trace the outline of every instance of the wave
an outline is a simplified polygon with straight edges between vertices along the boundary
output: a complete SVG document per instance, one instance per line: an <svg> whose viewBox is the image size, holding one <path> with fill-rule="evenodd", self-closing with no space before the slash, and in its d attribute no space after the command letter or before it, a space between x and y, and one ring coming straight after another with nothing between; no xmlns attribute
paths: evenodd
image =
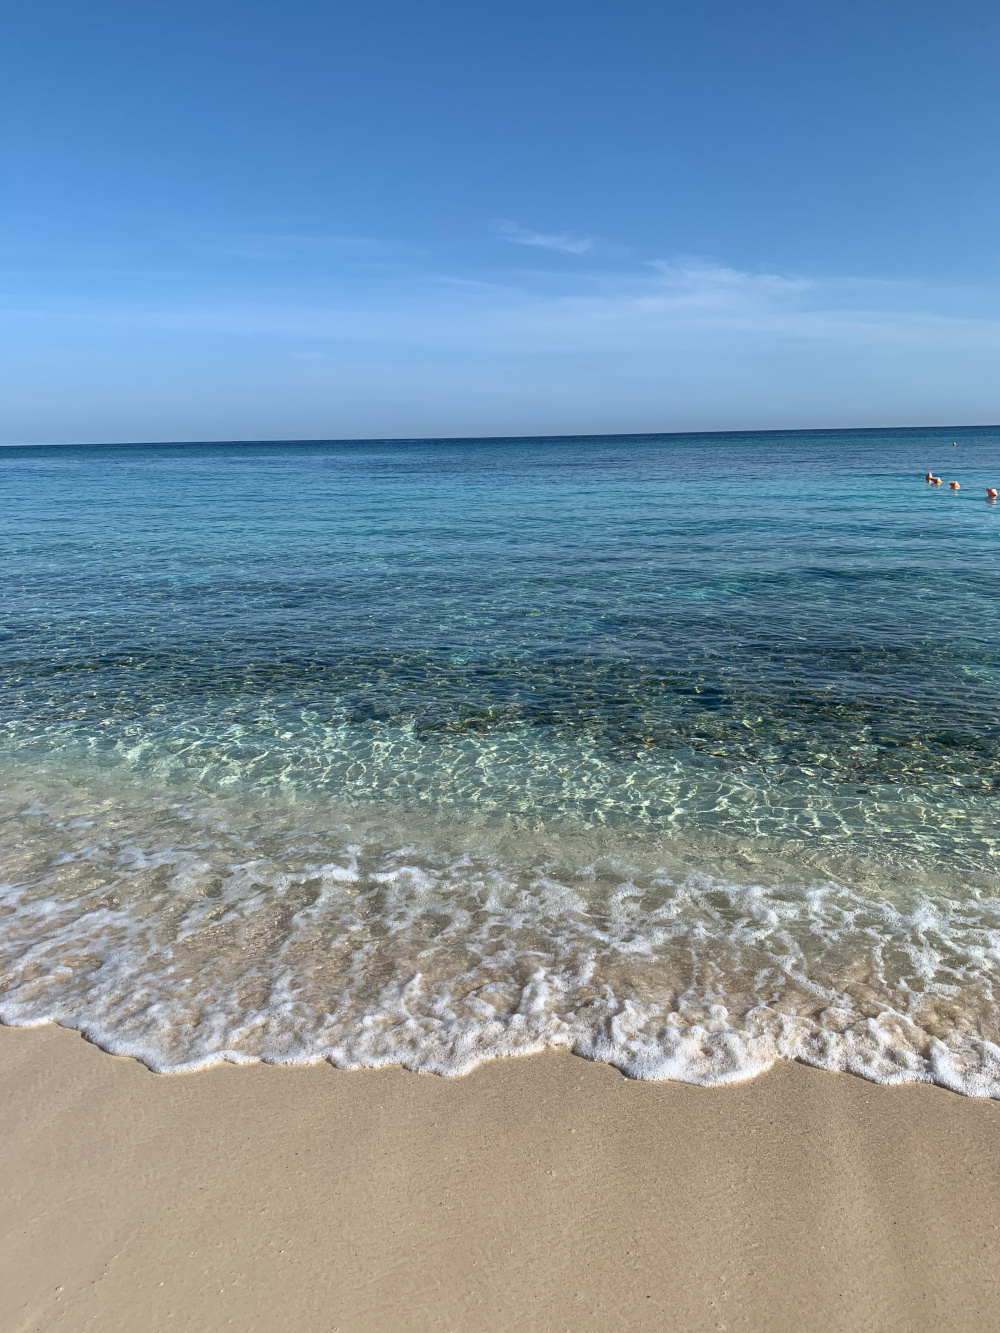
<svg viewBox="0 0 1000 1333"><path fill-rule="evenodd" d="M394 1064L451 1076L465 1073L484 1060L558 1047L616 1066L628 1076L712 1085L746 1079L787 1058L888 1083L925 1080L975 1096L1000 1097L1000 900L995 879L826 856L803 845L638 835L559 824L461 819L397 807L169 791L27 770L11 773L0 806L0 1021L20 1026L60 1022L109 1051L136 1057L154 1071L196 1070L223 1061L299 1064L325 1060L344 1068Z"/></svg>

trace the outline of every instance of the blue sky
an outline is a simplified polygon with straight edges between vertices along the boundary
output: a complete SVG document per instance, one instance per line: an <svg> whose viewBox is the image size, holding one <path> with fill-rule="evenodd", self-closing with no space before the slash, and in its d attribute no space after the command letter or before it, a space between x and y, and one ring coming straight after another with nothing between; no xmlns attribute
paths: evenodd
<svg viewBox="0 0 1000 1333"><path fill-rule="evenodd" d="M0 442L460 435L1000 422L1000 5L981 3L731 0L464 3L151 1L15 0L5 6L0 54Z"/></svg>

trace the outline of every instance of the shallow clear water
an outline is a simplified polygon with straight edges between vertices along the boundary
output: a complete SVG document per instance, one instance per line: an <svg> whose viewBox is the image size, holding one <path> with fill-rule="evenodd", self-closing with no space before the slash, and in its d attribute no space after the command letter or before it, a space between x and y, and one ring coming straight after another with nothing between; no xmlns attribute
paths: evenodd
<svg viewBox="0 0 1000 1333"><path fill-rule="evenodd" d="M389 1062L458 1073L485 1057L563 1044L642 1076L724 1082L789 1056L882 1079L928 1078L971 1092L1000 1095L1000 902L994 857L1000 723L1000 517L983 492L1000 477L1000 429L564 439L10 449L0 452L3 583L0 851L0 1017L9 1022L63 1021L158 1068L194 1067L220 1058ZM958 493L924 484L927 468L963 483Z"/></svg>

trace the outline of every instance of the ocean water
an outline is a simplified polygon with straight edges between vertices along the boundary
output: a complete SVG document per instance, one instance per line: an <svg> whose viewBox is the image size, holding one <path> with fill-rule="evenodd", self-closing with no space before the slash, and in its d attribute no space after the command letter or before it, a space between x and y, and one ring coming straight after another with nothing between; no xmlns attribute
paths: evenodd
<svg viewBox="0 0 1000 1333"><path fill-rule="evenodd" d="M975 1095L1000 1096L1000 886L996 866L1000 741L1000 516L984 489L1000 483L1000 429L918 430L496 440L38 448L0 450L2 626L0 645L0 1020L10 1024L63 1023L158 1070L195 1069L221 1060L390 1064L459 1075L489 1058L562 1046L639 1076L715 1084L748 1077L787 1057L888 1082L924 1079ZM924 483L927 469L962 482L958 493Z"/></svg>

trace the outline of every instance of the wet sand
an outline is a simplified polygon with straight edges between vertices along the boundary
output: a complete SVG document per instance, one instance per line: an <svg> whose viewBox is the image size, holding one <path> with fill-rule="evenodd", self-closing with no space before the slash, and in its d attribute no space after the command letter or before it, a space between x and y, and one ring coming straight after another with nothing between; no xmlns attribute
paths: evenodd
<svg viewBox="0 0 1000 1333"><path fill-rule="evenodd" d="M0 1165L4 1275L0 1288L0 1331L150 1333L154 1330L354 1333L361 1330L525 1331L750 1329L776 1333L827 1330L982 1330L1000 1327L1000 1106L924 1086L888 1088L787 1063L750 1083L719 1089L628 1081L614 1070L559 1053L493 1063L457 1080L405 1072L227 1066L192 1075L153 1075L133 1060L109 1056L65 1029L0 1030Z"/></svg>

